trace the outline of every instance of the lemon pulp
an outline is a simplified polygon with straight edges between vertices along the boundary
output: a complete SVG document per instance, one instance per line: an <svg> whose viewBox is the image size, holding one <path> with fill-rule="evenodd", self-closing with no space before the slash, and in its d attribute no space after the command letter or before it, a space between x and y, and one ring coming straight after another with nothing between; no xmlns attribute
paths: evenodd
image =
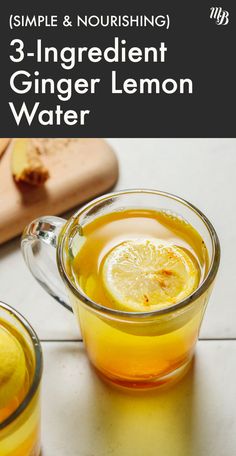
<svg viewBox="0 0 236 456"><path fill-rule="evenodd" d="M107 255L103 264L102 276L104 288L109 297L113 302L115 308L127 311L150 311L169 306L181 301L192 293L197 288L200 279L199 268L195 259L190 256L185 249L174 245L170 242L157 239L133 239L122 243L111 250Z"/></svg>
<svg viewBox="0 0 236 456"><path fill-rule="evenodd" d="M21 346L16 337L3 327L0 327L0 409L5 407L11 401L15 398L23 387L24 386L26 370L26 365L24 352Z"/></svg>

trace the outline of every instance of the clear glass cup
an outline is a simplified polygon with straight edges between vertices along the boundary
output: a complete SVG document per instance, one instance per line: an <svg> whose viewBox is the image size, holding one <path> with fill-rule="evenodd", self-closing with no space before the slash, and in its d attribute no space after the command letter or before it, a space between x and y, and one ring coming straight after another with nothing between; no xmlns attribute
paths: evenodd
<svg viewBox="0 0 236 456"><path fill-rule="evenodd" d="M20 336L19 341L25 353L28 352L30 356L30 368L27 372L28 377L29 388L25 396L15 409L4 420L0 422L0 455L5 456L39 456L40 452L40 387L42 372L42 353L40 343L36 334L32 328L22 315L12 308L4 303L0 302L0 326L8 327L10 331Z"/></svg>
<svg viewBox="0 0 236 456"><path fill-rule="evenodd" d="M120 386L135 388L148 388L157 387L180 378L186 371L191 361L204 313L218 269L220 258L220 247L217 235L211 223L195 206L176 196L155 190L128 190L106 195L96 199L80 209L67 221L57 217L42 217L32 222L25 230L22 240L23 255L30 270L39 282L58 302L74 312L79 323L89 358L95 368L103 377ZM149 312L129 312L107 308L92 300L76 287L67 273L68 252L73 255L80 236L80 228L100 216L112 212L127 209L165 210L186 220L195 228L205 242L209 257L209 270L207 275L194 292L182 301L166 308ZM61 277L65 283L67 293L61 288Z"/></svg>

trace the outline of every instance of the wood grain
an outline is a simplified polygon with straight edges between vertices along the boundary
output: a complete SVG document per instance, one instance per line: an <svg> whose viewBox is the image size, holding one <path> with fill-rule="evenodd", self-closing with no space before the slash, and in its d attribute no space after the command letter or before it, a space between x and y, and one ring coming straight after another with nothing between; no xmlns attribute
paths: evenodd
<svg viewBox="0 0 236 456"><path fill-rule="evenodd" d="M6 149L10 141L10 138L0 138L0 159Z"/></svg>
<svg viewBox="0 0 236 456"><path fill-rule="evenodd" d="M51 154L45 157L45 163L48 168L50 173L50 177L44 186L37 188L33 188L26 184L17 185L14 181L11 172L10 159L11 161L11 145L0 161L0 205L1 209L0 226L0 244L8 240L21 233L26 225L32 220L42 215L58 215L106 191L112 187L117 180L118 172L118 165L116 157L110 146L103 139L80 139L78 142L78 147L69 151L65 150L55 151Z"/></svg>

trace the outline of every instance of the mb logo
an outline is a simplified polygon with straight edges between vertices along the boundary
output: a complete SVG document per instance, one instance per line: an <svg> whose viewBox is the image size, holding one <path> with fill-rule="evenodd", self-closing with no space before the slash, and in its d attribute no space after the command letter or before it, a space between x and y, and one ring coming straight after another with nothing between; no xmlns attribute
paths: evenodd
<svg viewBox="0 0 236 456"><path fill-rule="evenodd" d="M210 19L215 19L217 25L227 25L229 22L229 12L225 10L224 10L220 7L211 7L210 10Z"/></svg>

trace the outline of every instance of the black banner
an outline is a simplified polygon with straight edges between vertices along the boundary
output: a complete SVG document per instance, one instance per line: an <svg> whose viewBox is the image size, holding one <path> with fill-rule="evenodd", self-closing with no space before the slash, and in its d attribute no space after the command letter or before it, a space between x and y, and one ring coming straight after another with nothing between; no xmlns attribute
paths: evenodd
<svg viewBox="0 0 236 456"><path fill-rule="evenodd" d="M4 6L5 11L1 16L1 77L0 92L1 136L20 137L235 137L234 103L235 99L235 10L233 2L223 1L216 5L206 0L198 2L171 2L167 1L146 2L137 7L138 2L133 4L105 6L101 1L93 5L89 2L59 3L48 2L47 6L40 4L11 2Z"/></svg>

